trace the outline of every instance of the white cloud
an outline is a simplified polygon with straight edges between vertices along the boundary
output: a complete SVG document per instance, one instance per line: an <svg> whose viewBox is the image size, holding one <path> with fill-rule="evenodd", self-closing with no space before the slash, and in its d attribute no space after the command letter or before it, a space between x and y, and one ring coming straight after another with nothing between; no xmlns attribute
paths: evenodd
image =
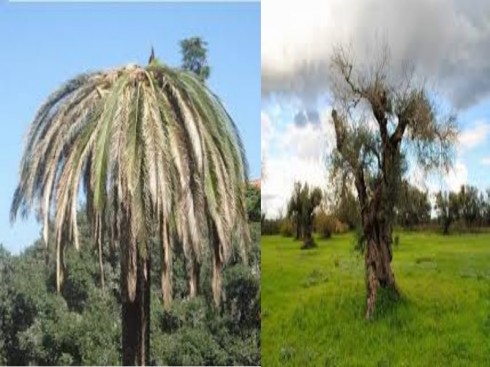
<svg viewBox="0 0 490 367"><path fill-rule="evenodd" d="M481 164L486 166L490 166L490 155L489 157L485 157L480 160L480 162Z"/></svg>
<svg viewBox="0 0 490 367"><path fill-rule="evenodd" d="M461 132L459 139L459 146L458 148L462 151L469 150L476 147L485 142L488 136L490 136L490 123L482 121L477 121L474 126Z"/></svg>
<svg viewBox="0 0 490 367"><path fill-rule="evenodd" d="M299 127L294 124L289 124L280 139L281 148L285 151L288 151L291 156L297 157L303 160L320 160L325 156L326 152L331 150L331 143L333 136L333 130L330 125L324 124L316 125L308 124L304 127Z"/></svg>
<svg viewBox="0 0 490 367"><path fill-rule="evenodd" d="M462 185L467 183L468 179L468 170L465 164L458 160L455 164L453 168L447 174L444 179L448 189L451 191L458 191Z"/></svg>
<svg viewBox="0 0 490 367"><path fill-rule="evenodd" d="M428 189L427 180L426 174L425 174L424 170L417 165L411 165L409 169L409 172L407 176L407 179L410 184L416 187L420 190L424 191Z"/></svg>
<svg viewBox="0 0 490 367"><path fill-rule="evenodd" d="M445 172L432 171L426 172L419 166L415 164L411 164L406 178L410 183L422 191L427 191L432 202L437 192L441 191L459 191L461 186L468 183L468 169L465 163L458 157L452 168Z"/></svg>
<svg viewBox="0 0 490 367"><path fill-rule="evenodd" d="M271 125L270 129L274 131L273 135L264 137L267 143L262 145L266 159L265 167L266 177L262 184L262 208L268 217L276 217L282 210L283 214L295 181L305 182L325 189L328 181L325 158L332 148L333 129L328 120L328 110L320 114L320 123L316 124L309 123L301 128L291 122L282 129L278 129L272 120L268 119ZM263 117L268 115L264 112Z"/></svg>
<svg viewBox="0 0 490 367"><path fill-rule="evenodd" d="M327 171L324 165L319 160L311 159L302 159L296 156L284 156L279 158L272 158L267 161L267 179L263 182L262 189L262 210L266 213L267 217L277 217L280 213L285 214L285 210L287 202L291 194L293 187L295 181L307 182L312 185L324 188L327 181Z"/></svg>
<svg viewBox="0 0 490 367"><path fill-rule="evenodd" d="M262 151L266 151L268 150L268 146L271 138L274 134L274 129L270 118L269 115L262 111L261 114L261 143Z"/></svg>
<svg viewBox="0 0 490 367"><path fill-rule="evenodd" d="M262 86L265 93L273 91L292 92L310 98L326 88L328 62L333 45L349 43L360 57L373 54L372 45L378 38L390 44L393 62L412 61L423 75L433 78L435 83L448 95L457 107L467 107L487 96L490 90L490 80L487 76L490 53L490 2L483 0L468 1L460 0L447 1L443 0L391 0L316 0L262 0Z"/></svg>

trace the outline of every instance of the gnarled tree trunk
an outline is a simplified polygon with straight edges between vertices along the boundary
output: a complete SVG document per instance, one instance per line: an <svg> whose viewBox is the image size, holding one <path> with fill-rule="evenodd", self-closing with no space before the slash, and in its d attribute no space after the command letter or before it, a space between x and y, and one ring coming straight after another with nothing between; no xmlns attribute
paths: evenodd
<svg viewBox="0 0 490 367"><path fill-rule="evenodd" d="M392 226L389 212L394 203L383 196L386 189L383 181L378 182L370 200L368 200L367 191L363 172L360 168L356 173L355 182L361 206L361 214L364 238L366 242L365 257L366 283L366 319L371 319L375 311L377 295L379 287L388 288L398 294L394 275L391 268L392 252L391 244Z"/></svg>
<svg viewBox="0 0 490 367"><path fill-rule="evenodd" d="M296 217L296 238L294 239L298 240L302 238L301 229L301 225L299 217L299 214L297 219Z"/></svg>
<svg viewBox="0 0 490 367"><path fill-rule="evenodd" d="M394 275L391 268L392 253L391 250L391 231L386 224L382 224L378 222L365 232L366 238L365 265L366 273L367 301L365 319L370 319L373 315L375 310L377 295L378 287L390 288L397 293Z"/></svg>

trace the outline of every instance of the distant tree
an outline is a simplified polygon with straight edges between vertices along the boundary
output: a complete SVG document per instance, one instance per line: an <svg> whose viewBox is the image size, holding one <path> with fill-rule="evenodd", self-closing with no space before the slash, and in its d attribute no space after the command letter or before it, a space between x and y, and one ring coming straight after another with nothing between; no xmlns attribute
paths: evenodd
<svg viewBox="0 0 490 367"><path fill-rule="evenodd" d="M199 37L193 37L184 39L180 42L182 57L182 68L189 71L193 73L204 83L209 77L210 73L210 67L207 60L207 42Z"/></svg>
<svg viewBox="0 0 490 367"><path fill-rule="evenodd" d="M323 196L322 191L318 188L310 189L306 182L303 186L297 181L294 186L293 192L288 204L287 217L296 223L296 239L303 239L303 248L309 248L314 246L313 236L312 238L314 214L316 208L320 205Z"/></svg>
<svg viewBox="0 0 490 367"><path fill-rule="evenodd" d="M302 228L301 224L302 212L303 208L301 200L301 183L295 181L293 191L287 205L287 212L286 217L294 222L296 232L295 239L298 240L302 238L302 231L301 233Z"/></svg>
<svg viewBox="0 0 490 367"><path fill-rule="evenodd" d="M269 219L265 217L265 215L262 216L261 225L261 234L264 235L276 235L280 234L281 228L282 219Z"/></svg>
<svg viewBox="0 0 490 367"><path fill-rule="evenodd" d="M484 218L485 224L490 226L490 189L489 187L486 191L486 196L484 208Z"/></svg>
<svg viewBox="0 0 490 367"><path fill-rule="evenodd" d="M336 220L334 216L328 214L323 210L319 210L316 214L314 220L314 231L319 234L322 238L326 239L331 237L332 233L334 233L336 229Z"/></svg>
<svg viewBox="0 0 490 367"><path fill-rule="evenodd" d="M443 234L449 234L449 229L452 223L456 221L459 217L460 209L460 201L457 193L451 192L449 193L440 191L436 195L436 200L435 207L440 221L442 226Z"/></svg>
<svg viewBox="0 0 490 367"><path fill-rule="evenodd" d="M430 221L431 205L429 201L428 192L421 191L416 187L410 184L407 180L403 180L401 186L399 199L396 208L397 221L399 225L408 228L421 224L425 224Z"/></svg>
<svg viewBox="0 0 490 367"><path fill-rule="evenodd" d="M334 209L334 213L337 219L343 223L348 225L350 229L354 229L359 227L361 221L358 206L358 202L351 189L345 186L343 186Z"/></svg>
<svg viewBox="0 0 490 367"><path fill-rule="evenodd" d="M458 199L460 204L461 216L465 223L469 227L474 226L478 224L480 217L480 205L478 195L478 190L476 187L467 185L462 185L458 195Z"/></svg>
<svg viewBox="0 0 490 367"><path fill-rule="evenodd" d="M332 119L335 131L336 147L332 158L333 176L341 175L350 177L354 182L360 209L363 237L366 243L365 258L367 297L366 318L370 319L374 313L378 288L383 287L398 293L391 265L392 255L392 229L402 176L406 171L408 155L413 155L418 165L426 169L448 167L451 161L451 155L457 132L454 115L444 119L438 115L430 94L423 85L418 85L414 75L408 71L400 78L391 65L387 48L372 54L374 58L363 64L356 62L346 49L340 47L335 49L331 60L330 89L333 98Z"/></svg>
<svg viewBox="0 0 490 367"><path fill-rule="evenodd" d="M484 191L480 191L478 197L478 205L477 203L478 209L478 225L482 227L486 225L486 219L487 203L485 197Z"/></svg>
<svg viewBox="0 0 490 367"><path fill-rule="evenodd" d="M314 188L310 189L307 183L305 183L301 192L302 212L301 222L303 230L302 229L303 237L303 248L309 248L315 245L312 234L313 232L313 225L315 213L315 209L320 205L323 196L322 191L318 188Z"/></svg>

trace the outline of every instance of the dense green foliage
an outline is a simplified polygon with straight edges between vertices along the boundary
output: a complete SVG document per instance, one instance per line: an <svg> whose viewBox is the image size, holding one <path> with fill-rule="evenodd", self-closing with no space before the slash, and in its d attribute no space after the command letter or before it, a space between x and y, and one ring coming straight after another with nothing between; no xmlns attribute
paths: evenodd
<svg viewBox="0 0 490 367"><path fill-rule="evenodd" d="M335 236L326 241L317 240L318 248L308 251L301 251L292 239L275 236L262 236L262 286L263 292L262 309L263 325L262 362L264 366L481 366L490 365L490 269L490 236L486 234L443 236L438 234L401 232L399 245L394 247L393 265L402 294L400 302L391 302L388 294L379 295L374 322L364 321L365 300L363 296L365 291L363 258L353 251L354 236L350 234Z"/></svg>
<svg viewBox="0 0 490 367"><path fill-rule="evenodd" d="M279 218L271 219L265 217L265 215L262 215L261 222L261 234L264 235L276 235L280 233L281 228L280 228L282 223L284 219L283 218Z"/></svg>
<svg viewBox="0 0 490 367"><path fill-rule="evenodd" d="M77 252L71 245L67 247L67 273L62 296L55 293L55 266L54 251L47 252L40 239L17 256L11 255L0 245L0 364L19 365L119 365L121 360L121 341L119 271L118 253L104 252L105 291L101 290L96 247L88 235L89 231L83 215L79 215L80 225L80 245L85 250ZM208 280L211 275L210 261L202 270L203 295L191 300L186 298L184 257L181 253L175 258L174 291L176 299L169 311L164 311L160 290L158 266L153 266L152 278L151 337L151 364L170 364L201 365L226 364L255 365L260 364L260 270L259 223L251 223L253 243L250 259L251 267L245 266L236 259L224 269L223 289L226 297L219 311L212 306L212 292ZM152 261L159 262L158 249L154 246Z"/></svg>
<svg viewBox="0 0 490 367"><path fill-rule="evenodd" d="M412 228L415 226L429 223L431 218L431 204L429 200L429 195L428 191L423 191L412 185L407 180L403 180L399 191L398 200L396 207L396 223L405 228Z"/></svg>
<svg viewBox="0 0 490 367"><path fill-rule="evenodd" d="M359 227L361 222L360 215L360 211L358 207L358 202L352 191L343 186L340 193L336 198L335 205L333 209L333 213L339 221L348 225L350 229L354 229Z"/></svg>
<svg viewBox="0 0 490 367"><path fill-rule="evenodd" d="M261 193L260 189L253 185L248 184L246 192L246 204L249 221L258 222L261 220Z"/></svg>

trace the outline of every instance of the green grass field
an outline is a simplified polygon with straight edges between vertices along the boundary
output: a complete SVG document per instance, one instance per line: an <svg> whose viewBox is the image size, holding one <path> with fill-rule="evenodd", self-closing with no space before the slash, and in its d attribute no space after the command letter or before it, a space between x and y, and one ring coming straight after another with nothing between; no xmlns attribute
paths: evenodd
<svg viewBox="0 0 490 367"><path fill-rule="evenodd" d="M490 366L490 234L442 236L437 234L417 233L400 233L400 244L394 249L393 270L403 298L397 302L390 302L389 297L379 297L375 321L364 321L365 301L364 265L362 256L353 250L353 234L336 236L329 240L318 241L318 249L300 250L300 242L277 236L262 236L262 366L269 366L441 366Z"/></svg>

